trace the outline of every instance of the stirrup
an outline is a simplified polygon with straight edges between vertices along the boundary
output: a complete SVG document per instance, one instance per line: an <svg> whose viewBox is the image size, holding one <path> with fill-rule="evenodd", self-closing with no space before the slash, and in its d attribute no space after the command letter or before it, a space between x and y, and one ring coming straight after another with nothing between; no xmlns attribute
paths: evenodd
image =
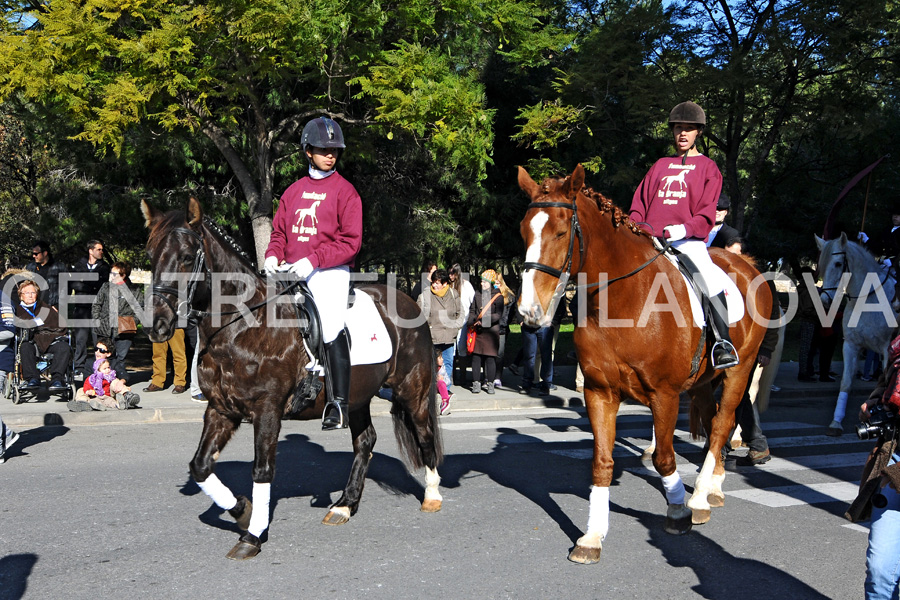
<svg viewBox="0 0 900 600"><path fill-rule="evenodd" d="M347 428L349 425L346 415L348 411L348 406L346 401L338 400L327 402L323 412L322 429L326 431Z"/></svg>
<svg viewBox="0 0 900 600"><path fill-rule="evenodd" d="M740 362L735 348L731 342L722 338L714 344L711 353L711 361L714 369L725 369L737 366ZM717 363L717 353L721 361Z"/></svg>

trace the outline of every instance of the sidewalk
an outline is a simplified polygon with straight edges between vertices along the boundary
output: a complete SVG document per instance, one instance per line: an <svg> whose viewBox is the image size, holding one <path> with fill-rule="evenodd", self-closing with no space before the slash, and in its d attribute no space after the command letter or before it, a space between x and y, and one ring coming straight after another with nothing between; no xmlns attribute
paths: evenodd
<svg viewBox="0 0 900 600"><path fill-rule="evenodd" d="M0 399L0 417L14 429L21 430L45 426L113 425L143 423L167 423L202 422L206 404L193 402L189 392L177 395L171 393L171 386L163 391L150 393L141 391L148 385L149 373L134 373L136 381L131 388L141 396L140 409L79 412L69 412L66 402L58 402L55 397L48 398L45 389L39 400L16 405L10 400ZM583 395L574 391L574 366L557 366L554 371L558 388L545 397L519 394L513 387L519 382L519 378L504 370L504 386L491 396L483 392L477 395L456 385L450 390L455 396L451 406L452 412L552 407L584 407ZM786 362L781 365L775 384L782 389L771 394L770 407L814 397L836 398L839 388L839 380L833 383L801 382L796 380L797 363ZM874 383L855 380L852 397L864 399L874 387ZM391 404L387 401L377 398L371 404L372 415L384 416L389 414ZM832 370L839 373L842 368L842 362L833 362Z"/></svg>

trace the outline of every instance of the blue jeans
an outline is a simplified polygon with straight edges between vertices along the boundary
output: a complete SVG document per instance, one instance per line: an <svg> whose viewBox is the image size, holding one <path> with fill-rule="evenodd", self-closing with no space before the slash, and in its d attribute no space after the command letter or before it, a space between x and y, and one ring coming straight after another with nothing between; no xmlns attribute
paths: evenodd
<svg viewBox="0 0 900 600"><path fill-rule="evenodd" d="M455 344L451 343L452 344L434 344L435 350L441 354L443 359L445 373L449 376L447 377L452 380L454 358L455 356ZM448 382L447 386L448 391L451 386Z"/></svg>
<svg viewBox="0 0 900 600"><path fill-rule="evenodd" d="M552 381L553 372L552 365L552 354L553 328L548 326L536 329L523 325L521 329L522 335L522 365L523 369L522 376L522 387L530 387L534 382L534 365L536 352L541 351L541 362L540 377L542 386L549 388Z"/></svg>
<svg viewBox="0 0 900 600"><path fill-rule="evenodd" d="M898 581L900 581L900 494L888 485L881 490L887 501L887 505L881 509L873 506L866 559L865 600L898 600ZM894 454L890 464L900 461L897 454Z"/></svg>

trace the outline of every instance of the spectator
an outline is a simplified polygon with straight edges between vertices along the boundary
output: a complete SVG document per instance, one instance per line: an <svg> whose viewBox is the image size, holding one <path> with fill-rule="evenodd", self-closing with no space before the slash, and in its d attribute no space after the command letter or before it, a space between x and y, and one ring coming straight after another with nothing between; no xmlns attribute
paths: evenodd
<svg viewBox="0 0 900 600"><path fill-rule="evenodd" d="M105 337L113 340L114 350L111 366L121 378L127 381L126 358L135 338L135 333L119 332L118 317L133 317L137 323L140 320L131 302L139 306L143 306L143 290L132 285L130 280L131 266L128 262L120 261L112 265L108 281L103 284L97 294L92 305L92 317L97 338Z"/></svg>
<svg viewBox="0 0 900 600"><path fill-rule="evenodd" d="M15 334L14 315L11 301L0 288L0 313L2 317L0 321L0 392L5 391L5 386L9 384L8 375L15 367L14 338ZM18 441L18 433L9 428L0 417L0 464L5 463L5 451ZM9 273L3 275L2 282L6 281Z"/></svg>
<svg viewBox="0 0 900 600"><path fill-rule="evenodd" d="M36 274L43 278L47 285L47 288L40 292L40 300L44 303L58 309L60 292L59 285L59 274L65 270L63 266L54 259L50 250L49 244L45 241L36 241L33 246L32 255L34 260L25 267L26 270Z"/></svg>
<svg viewBox="0 0 900 600"><path fill-rule="evenodd" d="M813 279L813 272L810 267L806 266L800 269L800 273L796 285L798 296L798 313L800 337L797 380L809 382L816 380L813 364L814 358L813 342L816 337L821 326L814 304L814 297L818 297L820 291Z"/></svg>
<svg viewBox="0 0 900 600"><path fill-rule="evenodd" d="M462 310L461 302L458 294L450 285L449 273L442 269L435 269L431 275L431 285L429 290L419 295L417 301L427 320L435 349L442 357L442 363L448 374L452 373L457 337L466 317Z"/></svg>
<svg viewBox="0 0 900 600"><path fill-rule="evenodd" d="M191 352L190 383L189 388L192 401L200 403L208 402L207 398L203 394L199 384L199 370L198 372L200 350L199 349L199 330L195 322L189 321L188 326L185 331L185 340L191 347Z"/></svg>
<svg viewBox="0 0 900 600"><path fill-rule="evenodd" d="M102 285L109 280L110 265L103 260L104 250L103 243L95 239L87 242L87 255L78 260L73 266L71 272L81 276L72 278L71 286L75 294L73 299L72 316L76 319L84 321L91 319L91 306ZM88 374L87 348L89 335L91 335L93 344L97 343L96 333L92 326L77 325L73 327L74 339L74 367L76 380L83 380Z"/></svg>
<svg viewBox="0 0 900 600"><path fill-rule="evenodd" d="M463 315L468 316L471 305L475 296L475 292L474 288L467 278L463 276L459 263L455 263L448 272L450 277L451 285L460 297ZM449 373L453 381L460 385L464 385L465 381L465 365L459 361L460 357L467 357L468 353L466 347L466 328L462 327L457 342L453 368Z"/></svg>
<svg viewBox="0 0 900 600"><path fill-rule="evenodd" d="M739 238L740 235L738 231L724 222L730 208L730 199L728 195L723 192L719 196L715 213L715 224L710 233L706 243L708 247L713 247L726 248L735 238Z"/></svg>
<svg viewBox="0 0 900 600"><path fill-rule="evenodd" d="M422 292L423 286L423 282L432 282L432 275L438 267L434 261L426 260L423 264L421 274L420 276L414 285L411 294L411 298L417 301Z"/></svg>
<svg viewBox="0 0 900 600"><path fill-rule="evenodd" d="M23 377L22 389L35 389L40 387L40 374L37 367L38 353L45 354L49 352L54 353L50 362L51 385L50 392L57 392L65 389L66 381L66 374L71 357L71 348L66 337L68 330L60 325L58 310L38 299L39 291L38 284L31 280L25 280L19 286L18 291L20 302L15 311L22 333L22 338L19 345L19 353Z"/></svg>
<svg viewBox="0 0 900 600"><path fill-rule="evenodd" d="M882 258L882 264L889 269L900 253L900 207L895 207L892 212L891 217L891 224L880 230L878 234L871 238L863 232L858 233L858 240L876 257Z"/></svg>
<svg viewBox="0 0 900 600"><path fill-rule="evenodd" d="M477 333L472 353L472 393L480 393L482 386L480 382L484 381L484 389L489 394L494 394L494 381L496 374L496 359L499 349L499 324L503 309L504 303L502 295L499 291L493 293L497 274L493 269L488 269L481 274L481 294L476 294L471 305L467 322L467 327L473 327ZM482 378L482 363L484 368L484 373Z"/></svg>
<svg viewBox="0 0 900 600"><path fill-rule="evenodd" d="M107 358L102 357L95 360L93 366L93 374L86 379L82 388L77 391L75 399L69 402L69 410L76 412L86 410L98 410L103 411L111 409L124 410L130 408L137 408L141 398L130 390L132 389L126 385L125 380L117 377L116 372L111 369L110 362Z"/></svg>
<svg viewBox="0 0 900 600"><path fill-rule="evenodd" d="M147 392L155 392L164 390L167 371L168 354L171 350L174 376L172 394L183 394L187 388L187 364L185 342L185 329L176 329L171 338L166 342L152 343L152 370L151 383L142 391Z"/></svg>
<svg viewBox="0 0 900 600"><path fill-rule="evenodd" d="M436 355L436 365L437 369L436 378L436 384L441 400L439 414L442 416L450 414L450 404L455 395L450 393L448 389L450 384L450 380L445 368L442 355L439 351Z"/></svg>
<svg viewBox="0 0 900 600"><path fill-rule="evenodd" d="M519 391L522 394L530 393L534 387L535 361L537 353L541 354L542 360L540 366L540 395L545 396L550 394L552 382L552 350L553 326L533 327L523 324L521 328L522 338L522 357L520 365L522 372L522 379Z"/></svg>
<svg viewBox="0 0 900 600"><path fill-rule="evenodd" d="M559 331L563 320L567 314L567 299L563 295L559 300L550 326L551 330L550 335L550 349L549 356L545 355L545 351L538 341L538 350L534 355L534 361L533 372L537 372L541 374L542 383L541 388L542 395L546 396L543 383L546 383L546 392L557 389L557 387L553 382L553 361L555 358L555 349ZM549 364L549 371L545 370L544 366L545 362Z"/></svg>
<svg viewBox="0 0 900 600"><path fill-rule="evenodd" d="M733 237L728 241L724 247L724 249L732 253L740 255L746 253L745 244L743 239L739 237Z"/></svg>
<svg viewBox="0 0 900 600"><path fill-rule="evenodd" d="M496 288L503 294L504 304L503 312L500 321L500 327L499 348L497 360L497 371L494 384L497 389L502 386L502 375L504 364L504 360L506 340L509 332L510 318L511 312L515 323L517 295L507 285L501 273L497 273L497 279Z"/></svg>

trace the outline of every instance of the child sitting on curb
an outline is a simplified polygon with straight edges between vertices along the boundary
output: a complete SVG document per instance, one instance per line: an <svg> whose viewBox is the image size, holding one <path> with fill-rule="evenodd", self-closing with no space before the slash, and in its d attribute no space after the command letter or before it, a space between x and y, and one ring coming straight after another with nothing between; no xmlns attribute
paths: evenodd
<svg viewBox="0 0 900 600"><path fill-rule="evenodd" d="M77 393L75 399L68 404L71 411L100 410L137 408L141 398L135 393L131 392L131 388L125 384L125 380L116 377L116 372L112 370L108 359L103 356L95 360L93 366L93 374L86 379L82 388Z"/></svg>

